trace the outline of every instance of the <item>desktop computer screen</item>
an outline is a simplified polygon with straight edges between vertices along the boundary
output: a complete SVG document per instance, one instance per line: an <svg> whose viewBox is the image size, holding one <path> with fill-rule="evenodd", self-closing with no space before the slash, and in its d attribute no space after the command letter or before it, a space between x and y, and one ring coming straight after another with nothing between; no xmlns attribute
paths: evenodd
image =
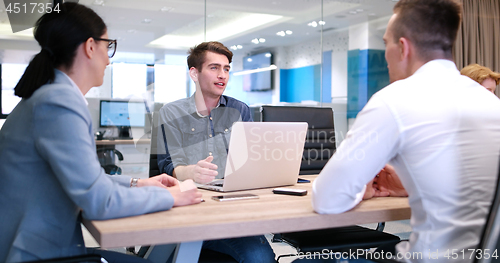
<svg viewBox="0 0 500 263"><path fill-rule="evenodd" d="M101 100L100 103L99 127L144 127L145 123L145 116L146 110L145 103L141 101L127 101L105 100Z"/></svg>

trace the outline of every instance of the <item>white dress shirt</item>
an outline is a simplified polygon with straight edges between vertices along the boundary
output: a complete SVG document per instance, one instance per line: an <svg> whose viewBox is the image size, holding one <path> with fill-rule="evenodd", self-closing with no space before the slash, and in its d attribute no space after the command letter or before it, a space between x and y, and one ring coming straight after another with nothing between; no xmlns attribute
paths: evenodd
<svg viewBox="0 0 500 263"><path fill-rule="evenodd" d="M448 60L434 60L425 64L410 77L393 83L375 94L359 114L348 135L313 184L313 207L319 213L341 213L352 208L361 201L367 184L387 163L393 165L408 193L412 213L411 218L412 233L408 242L402 242L397 247L398 252L415 252L408 262L438 262L446 260L446 253L452 256L452 248L459 256L456 262L471 262L469 249L477 246L493 194L497 176L500 145L500 100L493 94L469 78L461 76L454 63Z"/></svg>

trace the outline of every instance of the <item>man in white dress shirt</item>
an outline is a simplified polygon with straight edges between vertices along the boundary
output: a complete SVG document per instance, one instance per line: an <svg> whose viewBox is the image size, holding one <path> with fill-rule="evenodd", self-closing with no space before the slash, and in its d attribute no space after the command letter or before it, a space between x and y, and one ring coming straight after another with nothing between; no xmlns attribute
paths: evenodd
<svg viewBox="0 0 500 263"><path fill-rule="evenodd" d="M375 94L360 113L342 144L314 182L313 189L313 208L322 214L346 212L363 200L376 196L408 196L412 212L411 219L412 233L408 242L401 242L396 247L398 260L412 262L439 262L446 261L457 255L455 262L472 262L470 249L476 248L492 198L497 175L500 146L500 100L477 83L459 73L452 59L452 46L456 37L461 18L461 5L452 0L400 0L395 6L384 37L391 84ZM394 172L389 165L374 180L374 176L388 163L394 167Z"/></svg>

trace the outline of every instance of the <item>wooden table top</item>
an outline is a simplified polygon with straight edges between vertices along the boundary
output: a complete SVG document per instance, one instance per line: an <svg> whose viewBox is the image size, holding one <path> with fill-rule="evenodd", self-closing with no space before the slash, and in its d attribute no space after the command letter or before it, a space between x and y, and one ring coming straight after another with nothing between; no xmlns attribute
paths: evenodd
<svg viewBox="0 0 500 263"><path fill-rule="evenodd" d="M311 204L312 190L312 183L291 185L290 188L307 189L309 193L305 196L278 195L272 193L272 188L243 191L228 194L252 193L259 195L259 199L220 202L212 200L212 196L222 194L217 192L202 190L204 202L200 204L182 207L177 207L167 211L138 216L102 221L92 221L84 220L84 224L100 245L104 248L121 247L126 246L175 243L235 237L309 230L369 223L409 219L411 213L407 198L391 197L374 198L369 200L363 201L350 211L341 214L329 215L321 215L314 212ZM317 175L301 176L312 181Z"/></svg>

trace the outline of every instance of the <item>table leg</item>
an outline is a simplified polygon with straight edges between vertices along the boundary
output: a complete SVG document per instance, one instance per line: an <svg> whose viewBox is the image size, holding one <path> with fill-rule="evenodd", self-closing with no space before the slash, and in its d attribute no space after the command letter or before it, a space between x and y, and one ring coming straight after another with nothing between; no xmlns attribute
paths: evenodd
<svg viewBox="0 0 500 263"><path fill-rule="evenodd" d="M178 244L178 245L174 253L173 263L180 262L185 263L192 262L194 263L199 262L198 261L200 254L203 241L196 241L192 242L186 242Z"/></svg>
<svg viewBox="0 0 500 263"><path fill-rule="evenodd" d="M144 258L149 260L154 263L165 263L169 257L174 251L176 248L178 244L168 244L164 245L160 245L150 246L144 256Z"/></svg>

